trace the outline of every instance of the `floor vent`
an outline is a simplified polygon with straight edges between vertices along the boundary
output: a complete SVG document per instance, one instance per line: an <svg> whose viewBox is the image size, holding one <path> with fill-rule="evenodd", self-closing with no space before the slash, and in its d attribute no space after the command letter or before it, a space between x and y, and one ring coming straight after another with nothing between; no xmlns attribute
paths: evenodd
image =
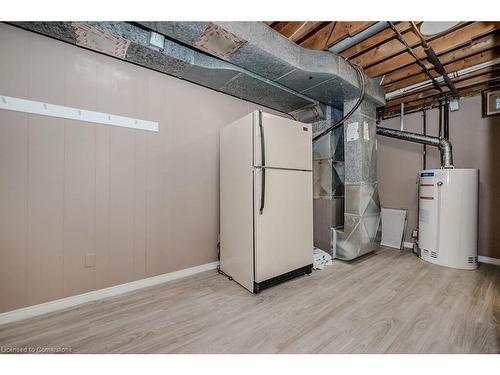
<svg viewBox="0 0 500 375"><path fill-rule="evenodd" d="M424 254L428 255L429 251L428 249L423 249Z"/></svg>
<svg viewBox="0 0 500 375"><path fill-rule="evenodd" d="M469 256L468 259L468 263L470 264L474 264L478 262L478 257L476 256Z"/></svg>
<svg viewBox="0 0 500 375"><path fill-rule="evenodd" d="M433 258L437 258L437 253L435 251L431 251L430 256Z"/></svg>

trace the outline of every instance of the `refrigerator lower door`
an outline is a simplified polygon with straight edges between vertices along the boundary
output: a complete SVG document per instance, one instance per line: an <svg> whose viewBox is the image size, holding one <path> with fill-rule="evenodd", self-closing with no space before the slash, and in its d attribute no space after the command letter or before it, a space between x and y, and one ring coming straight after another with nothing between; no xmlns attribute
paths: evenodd
<svg viewBox="0 0 500 375"><path fill-rule="evenodd" d="M265 168L255 170L254 206L255 234L255 282L260 283L296 270L307 267L312 264L313 234L312 172Z"/></svg>

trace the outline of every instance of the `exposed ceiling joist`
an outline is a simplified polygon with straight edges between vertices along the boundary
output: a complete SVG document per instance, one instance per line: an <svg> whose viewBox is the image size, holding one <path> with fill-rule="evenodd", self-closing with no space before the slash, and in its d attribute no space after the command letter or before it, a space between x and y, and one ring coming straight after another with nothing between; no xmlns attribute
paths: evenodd
<svg viewBox="0 0 500 375"><path fill-rule="evenodd" d="M485 52L498 46L500 46L500 32L496 32L473 41L469 44L465 46L441 55L439 57L443 64L448 64L455 61L460 61L476 54ZM384 86L389 85L394 82L413 76L421 72L421 68L416 63L403 67L385 75L383 82ZM430 69L432 68L432 64L425 59L424 60L424 64Z"/></svg>
<svg viewBox="0 0 500 375"><path fill-rule="evenodd" d="M373 78L384 76L383 85L387 93L400 90L401 94L387 103L386 112L397 110L394 106L401 101L409 106L420 105L433 100L438 93L433 87L425 86L419 89L419 84L428 81L429 77L422 73L422 68L408 52L406 47L398 40L394 31L390 28L386 28L364 38L340 53L345 58L363 67L367 75ZM447 73L451 73L496 59L500 56L500 22L462 22L443 33L426 37L424 41L433 49ZM273 22L271 27L289 37L295 33L300 35L289 38L305 48L323 50L370 27L374 22L332 22ZM472 92L476 88L494 84L500 77L500 70L495 66L453 79L460 91L459 95ZM419 37L409 21L394 22L396 28L403 36L427 69L432 77L440 77L427 57ZM403 94L406 90L401 89L415 85L414 91ZM441 81L440 86L448 94L447 87ZM302 26L305 32L297 31Z"/></svg>
<svg viewBox="0 0 500 375"><path fill-rule="evenodd" d="M444 64L445 69L450 73L453 72L489 61L500 57L500 48L499 47L462 59L446 64ZM410 77L406 79L400 80L392 84L384 85L386 92L391 92L426 80L427 78L425 74L421 73ZM433 70L430 70L431 74L435 77L439 77L439 74Z"/></svg>
<svg viewBox="0 0 500 375"><path fill-rule="evenodd" d="M299 44L303 47L316 50L323 50L327 49L336 43L348 37L357 35L360 32L374 24L376 22L330 22L320 29L309 38Z"/></svg>
<svg viewBox="0 0 500 375"><path fill-rule="evenodd" d="M429 43L436 53L439 55L471 43L471 41L493 32L500 28L500 23L492 22L476 22L459 29L434 40ZM412 56L406 53L402 53L384 60L378 64L366 68L365 71L370 77L375 77L383 75L410 64L414 63ZM422 59L426 57L424 50L421 46L415 48L416 55Z"/></svg>
<svg viewBox="0 0 500 375"><path fill-rule="evenodd" d="M492 81L500 79L500 66L489 67L457 79L453 81L458 89L463 89L470 86ZM429 89L427 89L417 91L411 94L396 98L387 102L385 106L388 109L395 106L398 106L402 103L408 103L423 99L435 97L436 92L433 88ZM449 90L443 82L441 86L443 90L443 94L449 93Z"/></svg>
<svg viewBox="0 0 500 375"><path fill-rule="evenodd" d="M392 39L396 36L394 32L389 28L388 28L365 40L349 48L341 53L342 56L350 59L366 51L376 47ZM402 33L408 31L411 27L410 22L399 22L394 26Z"/></svg>
<svg viewBox="0 0 500 375"><path fill-rule="evenodd" d="M301 21L296 22L280 22L273 28L289 39L295 42L299 42L309 34L319 28L325 22Z"/></svg>
<svg viewBox="0 0 500 375"><path fill-rule="evenodd" d="M406 46L396 38L394 38L351 59L351 61L364 67L365 68L369 67L388 58L402 53L407 50ZM408 45L413 48L421 44L420 39L410 28L403 33L400 32Z"/></svg>

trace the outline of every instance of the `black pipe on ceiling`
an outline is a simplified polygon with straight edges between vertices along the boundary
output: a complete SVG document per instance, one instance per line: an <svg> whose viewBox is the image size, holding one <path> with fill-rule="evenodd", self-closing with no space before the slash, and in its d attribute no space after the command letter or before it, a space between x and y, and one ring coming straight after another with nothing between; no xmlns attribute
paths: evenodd
<svg viewBox="0 0 500 375"><path fill-rule="evenodd" d="M415 52L413 48L409 45L400 32L394 25L392 22L388 22L390 27L396 35L397 39L405 46L408 53L415 59L416 63L420 66L422 70L428 77L431 81L433 85L434 89L442 93L442 89L440 85L436 80L430 73L429 70Z"/></svg>
<svg viewBox="0 0 500 375"><path fill-rule="evenodd" d="M431 62L434 67L435 71L443 77L444 81L454 96L458 96L458 91L452 81L449 77L444 67L432 47L428 44L418 28L415 23L411 21L412 28L420 39L425 52L429 62Z"/></svg>
<svg viewBox="0 0 500 375"><path fill-rule="evenodd" d="M426 136L427 134L427 115L425 107L422 112L423 120L423 135ZM426 170L426 156L427 146L424 142L423 147L423 170Z"/></svg>
<svg viewBox="0 0 500 375"><path fill-rule="evenodd" d="M444 125L443 138L447 140L449 140L449 102L447 98L445 98L444 113Z"/></svg>
<svg viewBox="0 0 500 375"><path fill-rule="evenodd" d="M440 138L442 137L443 129L443 107L442 100L439 100L439 116L438 133L438 137Z"/></svg>

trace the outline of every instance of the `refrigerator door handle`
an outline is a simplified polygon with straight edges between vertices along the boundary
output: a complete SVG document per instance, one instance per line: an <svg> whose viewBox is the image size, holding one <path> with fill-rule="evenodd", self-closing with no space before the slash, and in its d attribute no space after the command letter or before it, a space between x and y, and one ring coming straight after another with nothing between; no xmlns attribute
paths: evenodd
<svg viewBox="0 0 500 375"><path fill-rule="evenodd" d="M259 213L260 214L262 215L264 209L265 203L265 185L266 187L265 177L266 173L265 168L265 147L264 130L262 120L262 113L263 112L259 111L259 126L260 134L261 156L261 164L262 168L261 169L262 173L261 184L261 195Z"/></svg>
<svg viewBox="0 0 500 375"><path fill-rule="evenodd" d="M261 168L262 177L261 178L261 194L260 203L259 214L262 215L263 213L265 202L265 190L266 184L265 180L266 174L266 170L265 168Z"/></svg>

